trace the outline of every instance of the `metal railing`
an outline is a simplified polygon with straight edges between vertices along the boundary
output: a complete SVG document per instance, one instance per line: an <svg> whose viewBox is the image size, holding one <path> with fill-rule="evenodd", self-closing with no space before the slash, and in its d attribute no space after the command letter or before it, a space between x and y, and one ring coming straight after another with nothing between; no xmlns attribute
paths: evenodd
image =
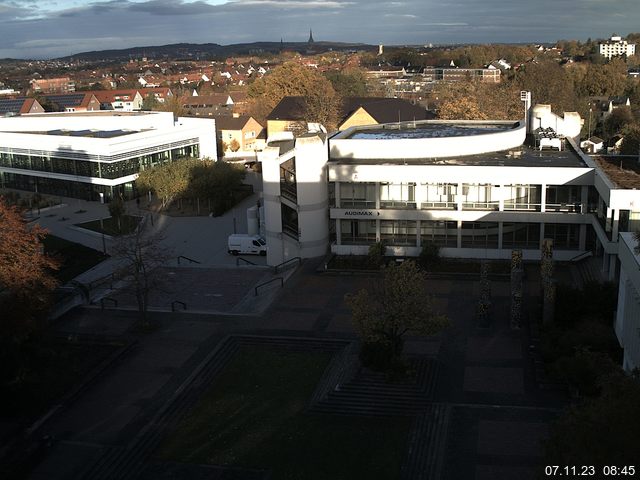
<svg viewBox="0 0 640 480"><path fill-rule="evenodd" d="M284 282L282 277L277 277L258 285L254 288L254 296L258 296L258 290L262 287L266 286L272 283L279 281L280 283L280 288L282 288Z"/></svg>
<svg viewBox="0 0 640 480"><path fill-rule="evenodd" d="M244 262L245 264L252 265L258 265L246 259L241 257L237 257L236 260L236 266L238 266L240 265L240 261Z"/></svg>
<svg viewBox="0 0 640 480"><path fill-rule="evenodd" d="M593 255L593 252L589 250L577 255L569 260L569 262L574 263L590 257Z"/></svg>
<svg viewBox="0 0 640 480"><path fill-rule="evenodd" d="M297 261L299 266L301 263L301 257L294 257L292 258L287 260L279 264L274 267L274 272L275 274L279 273L279 270L284 272L284 267L291 264Z"/></svg>
<svg viewBox="0 0 640 480"><path fill-rule="evenodd" d="M176 300L171 303L171 308L172 312L175 312L176 310L176 305L180 305L182 307L183 311L187 311L187 307L186 303L181 301Z"/></svg>
<svg viewBox="0 0 640 480"><path fill-rule="evenodd" d="M191 263L201 264L201 262L182 255L177 257L177 262L179 266L180 264L180 260L182 259L186 260Z"/></svg>

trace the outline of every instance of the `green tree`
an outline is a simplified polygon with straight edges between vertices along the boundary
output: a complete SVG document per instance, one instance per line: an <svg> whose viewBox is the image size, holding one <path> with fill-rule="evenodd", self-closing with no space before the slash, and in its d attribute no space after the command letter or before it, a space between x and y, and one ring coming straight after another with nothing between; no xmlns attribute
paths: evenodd
<svg viewBox="0 0 640 480"><path fill-rule="evenodd" d="M272 70L269 74L257 80L248 87L248 94L251 102L250 109L252 115L259 121L264 121L271 110L286 96L304 96L307 102L306 115L306 121L321 123L331 129L337 124L339 98L330 82L318 71L294 62L287 62Z"/></svg>
<svg viewBox="0 0 640 480"><path fill-rule="evenodd" d="M557 420L552 426L549 439L545 442L545 464L554 465L594 465L600 467L607 465L635 465L640 455L640 444L637 440L637 435L640 430L640 382L635 378L618 373L603 380L602 393L598 398L588 400L582 404L572 407Z"/></svg>
<svg viewBox="0 0 640 480"><path fill-rule="evenodd" d="M140 172L136 182L139 190L144 191L150 191L156 194L162 200L162 208L164 208L174 200L183 195L187 190L190 180L190 173L192 168L199 163L199 160L192 159L188 160L182 160L157 166Z"/></svg>
<svg viewBox="0 0 640 480"><path fill-rule="evenodd" d="M142 109L142 110L147 111L152 111L159 110L161 105L153 93L149 93L143 98Z"/></svg>
<svg viewBox="0 0 640 480"><path fill-rule="evenodd" d="M122 218L126 212L126 206L124 201L121 196L116 196L108 205L108 209L111 217L115 219L117 223L119 233L122 229L121 226L121 222Z"/></svg>
<svg viewBox="0 0 640 480"><path fill-rule="evenodd" d="M421 250L418 261L421 268L427 271L431 270L432 268L440 262L440 248L437 244L432 241L423 241Z"/></svg>
<svg viewBox="0 0 640 480"><path fill-rule="evenodd" d="M325 75L332 85L336 93L342 98L349 97L364 97L369 96L369 91L367 85L367 79L363 71L358 69L350 69L339 72L335 71L327 72Z"/></svg>
<svg viewBox="0 0 640 480"><path fill-rule="evenodd" d="M401 356L403 348L403 338L408 333L423 335L432 335L439 332L449 324L445 316L435 312L432 303L432 298L427 290L425 274L419 270L414 262L407 260L399 266L390 265L384 268L382 277L372 282L371 286L354 294L348 294L344 299L351 310L353 325L365 344L382 347L388 356L388 365L393 365Z"/></svg>
<svg viewBox="0 0 640 480"><path fill-rule="evenodd" d="M603 129L604 139L608 140L612 137L622 132L626 127L634 122L634 117L630 108L625 106L615 109L604 121Z"/></svg>
<svg viewBox="0 0 640 480"><path fill-rule="evenodd" d="M211 203L212 212L217 215L222 214L235 204L235 193L240 187L246 173L246 170L222 161L213 162L209 161L205 161L194 165L190 172L189 189L189 196L210 201Z"/></svg>
<svg viewBox="0 0 640 480"><path fill-rule="evenodd" d="M515 80L520 89L532 92L532 99L535 104L551 104L555 112L575 111L577 107L577 100L574 85L574 81L572 75L554 60L542 60L537 62L530 62L523 66L516 74Z"/></svg>
<svg viewBox="0 0 640 480"><path fill-rule="evenodd" d="M626 155L640 155L640 124L633 124L626 127L622 130L623 139L621 147L621 154Z"/></svg>

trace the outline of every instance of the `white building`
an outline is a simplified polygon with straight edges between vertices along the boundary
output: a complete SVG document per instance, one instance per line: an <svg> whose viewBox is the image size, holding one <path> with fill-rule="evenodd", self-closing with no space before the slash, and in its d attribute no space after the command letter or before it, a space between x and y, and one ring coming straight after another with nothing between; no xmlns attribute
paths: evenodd
<svg viewBox="0 0 640 480"><path fill-rule="evenodd" d="M175 123L172 112L84 112L80 113L49 113L0 118L0 186L36 192L94 200L119 194L129 198L135 194L135 181L140 171L153 166L190 157L205 158L216 158L215 121L209 119L179 118Z"/></svg>
<svg viewBox="0 0 640 480"><path fill-rule="evenodd" d="M599 43L599 54L609 59L613 57L626 55L627 57L635 55L636 44L631 44L624 40L619 36L612 36L609 41Z"/></svg>
<svg viewBox="0 0 640 480"><path fill-rule="evenodd" d="M635 252L636 244L632 233L620 233L619 257L620 261L620 273L618 297L618 304L615 325L615 331L620 344L624 350L623 368L629 372L636 368L640 368L640 255Z"/></svg>

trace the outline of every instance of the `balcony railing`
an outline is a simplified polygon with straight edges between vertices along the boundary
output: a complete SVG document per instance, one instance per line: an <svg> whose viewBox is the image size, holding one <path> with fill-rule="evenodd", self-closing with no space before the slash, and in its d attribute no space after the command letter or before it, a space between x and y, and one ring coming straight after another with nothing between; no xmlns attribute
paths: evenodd
<svg viewBox="0 0 640 480"><path fill-rule="evenodd" d="M376 202L374 201L359 200L351 199L340 199L340 208L355 208L372 209L376 209Z"/></svg>
<svg viewBox="0 0 640 480"><path fill-rule="evenodd" d="M385 209L416 209L417 205L415 201L393 201L385 200L380 202L380 208Z"/></svg>
<svg viewBox="0 0 640 480"><path fill-rule="evenodd" d="M492 210L496 211L499 210L499 202L463 202L463 209L470 210Z"/></svg>
<svg viewBox="0 0 640 480"><path fill-rule="evenodd" d="M512 202L504 202L504 210L530 211L541 211L541 204L524 203Z"/></svg>
<svg viewBox="0 0 640 480"><path fill-rule="evenodd" d="M427 210L431 209L438 210L446 210L444 209L453 210L457 210L457 202L451 201L445 201L443 202L421 202L421 209L425 209Z"/></svg>

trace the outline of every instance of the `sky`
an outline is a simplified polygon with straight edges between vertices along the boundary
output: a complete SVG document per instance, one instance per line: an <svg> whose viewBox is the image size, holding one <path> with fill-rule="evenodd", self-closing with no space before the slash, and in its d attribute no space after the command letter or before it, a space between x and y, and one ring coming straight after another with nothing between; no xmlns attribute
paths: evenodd
<svg viewBox="0 0 640 480"><path fill-rule="evenodd" d="M0 0L0 58L53 58L86 51L181 43L216 43L224 45L258 41L274 41L297 42L306 41L311 28L315 40L354 42L391 45L406 45L461 43L520 43L551 42L563 39L607 38L614 33L623 35L640 30L640 0L338 0L116 0L94 1L64 0Z"/></svg>

